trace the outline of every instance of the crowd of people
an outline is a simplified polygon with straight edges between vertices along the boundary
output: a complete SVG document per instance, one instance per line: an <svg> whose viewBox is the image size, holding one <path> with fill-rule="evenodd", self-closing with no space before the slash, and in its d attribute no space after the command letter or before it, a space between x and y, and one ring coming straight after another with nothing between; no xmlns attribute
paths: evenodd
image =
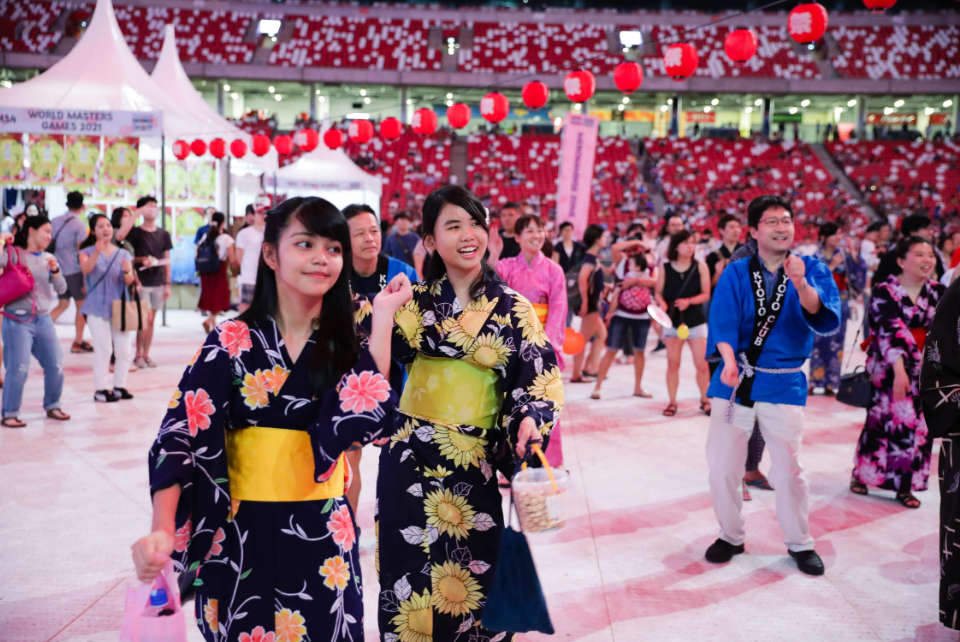
<svg viewBox="0 0 960 642"><path fill-rule="evenodd" d="M861 436L852 450L851 493L888 490L905 509L921 506L914 493L928 488L933 433L947 434L946 419L928 428L921 371L934 356L941 379L954 375L946 337L932 347L927 336L947 287L960 281L960 233L919 214L874 222L860 239L832 221L821 225L816 243L797 246L792 203L774 195L752 199L743 218L728 212L708 235L675 214L660 222L641 218L616 229L588 224L578 240L571 222L555 229L521 204L506 203L494 217L467 189L448 185L428 195L421 212L400 212L388 223L364 203L340 210L321 198L292 198L268 208L248 206L244 227L232 237L224 214L211 209L195 237L205 344L183 375L149 457L154 510L153 532L133 546L139 577L153 579L171 556L196 578L198 622L208 640L232 622L249 634L278 625L313 630L361 630L357 517L362 447L381 445L377 493L379 628L403 639L447 639L467 625L483 630L479 613L489 591L503 519L498 482L541 441L551 466L563 465L560 417L567 359L571 360L568 384L594 383L590 403L600 403L604 381L618 357L634 367L633 395L650 399L643 377L648 352L666 351L666 418L678 415L683 346L690 350L701 412L709 417L707 448L710 494L721 534L704 553L710 563L725 563L745 551L742 506L753 487L773 491L788 553L806 575L826 572L810 531L807 483L798 459L808 395L837 395L845 352L864 348L872 393ZM169 295L169 235L156 225L157 203L151 196L84 222L82 194L70 193L62 216L30 212L18 222L0 257L3 272L26 269L33 276L30 290L3 305L3 427L16 427L31 353L44 370L43 408L51 419L64 420L62 353L53 323L74 299L78 311L71 352L92 352L95 402L129 400L128 372L155 365L150 355L155 312ZM290 476L275 477L257 469L258 456L290 452ZM281 538L289 544L278 557L265 558L261 543ZM941 607L949 618L958 608L956 596L945 590ZM956 513L955 489L944 488L947 515ZM768 479L758 468L765 448L772 464ZM235 306L240 315L217 321ZM194 458L200 448L219 455Z"/></svg>

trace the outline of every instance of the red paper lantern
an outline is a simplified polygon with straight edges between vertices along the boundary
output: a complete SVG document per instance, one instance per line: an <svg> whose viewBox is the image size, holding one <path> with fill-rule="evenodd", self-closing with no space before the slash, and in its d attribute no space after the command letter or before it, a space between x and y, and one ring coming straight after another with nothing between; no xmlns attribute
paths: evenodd
<svg viewBox="0 0 960 642"><path fill-rule="evenodd" d="M221 138L215 138L209 142L209 150L212 156L218 159L223 159L226 155L226 142Z"/></svg>
<svg viewBox="0 0 960 642"><path fill-rule="evenodd" d="M584 70L580 70L568 74L564 82L564 90L569 99L573 102L578 103L587 102L594 94L596 86L595 79L591 72Z"/></svg>
<svg viewBox="0 0 960 642"><path fill-rule="evenodd" d="M641 85L643 80L643 69L638 63L632 62L625 62L618 65L614 71L614 81L617 88L622 92L628 94L632 93L638 89Z"/></svg>
<svg viewBox="0 0 960 642"><path fill-rule="evenodd" d="M480 104L481 115L488 121L493 123L497 123L505 119L509 112L509 101L504 95L498 92L491 92L484 96Z"/></svg>
<svg viewBox="0 0 960 642"><path fill-rule="evenodd" d="M446 114L448 122L452 128L458 129L466 126L469 122L471 118L471 111L469 106L463 103L457 103L447 108Z"/></svg>
<svg viewBox="0 0 960 642"><path fill-rule="evenodd" d="M293 146L293 142L290 136L286 135L278 135L273 139L273 144L279 154L288 155L292 152Z"/></svg>
<svg viewBox="0 0 960 642"><path fill-rule="evenodd" d="M319 135L316 130L309 128L304 128L297 131L293 137L293 143L304 152L311 152L319 145Z"/></svg>
<svg viewBox="0 0 960 642"><path fill-rule="evenodd" d="M891 8L895 5L897 0L863 0L863 5L874 13L882 13Z"/></svg>
<svg viewBox="0 0 960 642"><path fill-rule="evenodd" d="M348 130L348 136L350 140L356 143L361 144L368 142L374 136L374 129L372 123L368 120L352 120L349 125Z"/></svg>
<svg viewBox="0 0 960 642"><path fill-rule="evenodd" d="M341 131L337 129L328 129L323 136L324 143L329 149L334 150L343 145L343 135Z"/></svg>
<svg viewBox="0 0 960 642"><path fill-rule="evenodd" d="M388 117L381 122L380 127L380 131L381 137L387 140L393 140L399 138L402 134L403 125L402 125L401 121L393 117Z"/></svg>
<svg viewBox="0 0 960 642"><path fill-rule="evenodd" d="M253 136L252 143L252 150L255 155L261 157L266 155L269 153L271 146L270 139L266 135L258 134Z"/></svg>
<svg viewBox="0 0 960 642"><path fill-rule="evenodd" d="M434 110L427 108L421 108L414 112L411 122L411 126L414 132L421 135L429 136L436 132L438 125L438 118Z"/></svg>
<svg viewBox="0 0 960 642"><path fill-rule="evenodd" d="M667 74L677 81L682 81L693 75L698 65L699 59L696 49L688 43L680 43L669 46L664 53L663 58L664 66Z"/></svg>
<svg viewBox="0 0 960 642"><path fill-rule="evenodd" d="M178 160L182 160L186 158L190 153L190 145L186 141L182 140L176 140L172 145L172 150L174 155Z"/></svg>
<svg viewBox="0 0 960 642"><path fill-rule="evenodd" d="M807 3L796 6L788 15L788 32L793 39L800 43L810 43L819 40L824 34L828 25L828 17L827 10L818 3Z"/></svg>
<svg viewBox="0 0 960 642"><path fill-rule="evenodd" d="M732 31L727 35L724 44L724 48L727 55L732 61L738 64L742 64L755 55L758 47L758 40L756 35L752 30L743 28Z"/></svg>
<svg viewBox="0 0 960 642"><path fill-rule="evenodd" d="M234 157L239 159L244 157L247 152L247 145L243 140L239 139L234 139L230 144L230 152Z"/></svg>
<svg viewBox="0 0 960 642"><path fill-rule="evenodd" d="M549 99L549 89L543 82L537 81L532 81L525 84L522 90L522 99L524 103L529 109L536 110L546 105Z"/></svg>
<svg viewBox="0 0 960 642"><path fill-rule="evenodd" d="M195 139L190 143L190 148L193 154L197 156L203 156L207 150L207 146L206 142L201 139Z"/></svg>

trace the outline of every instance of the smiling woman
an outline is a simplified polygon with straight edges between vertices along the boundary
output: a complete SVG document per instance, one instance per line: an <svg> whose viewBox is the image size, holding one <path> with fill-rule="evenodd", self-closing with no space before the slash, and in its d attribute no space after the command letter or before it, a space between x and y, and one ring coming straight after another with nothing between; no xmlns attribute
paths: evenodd
<svg viewBox="0 0 960 642"><path fill-rule="evenodd" d="M411 295L409 283L402 275L373 300L369 349L362 346L354 329L349 281L350 250L347 223L335 206L320 198L290 199L268 213L255 291L250 308L240 318L221 323L209 336L188 367L170 403L149 459L154 511L153 532L133 545L134 560L141 580L153 580L171 556L178 572L198 570L196 608L198 624L206 640L244 640L272 630L280 640L362 639L363 633L360 570L354 519L344 494L351 480L344 452L355 443L366 444L379 437L396 399L384 375L390 359L390 330L395 312Z"/></svg>

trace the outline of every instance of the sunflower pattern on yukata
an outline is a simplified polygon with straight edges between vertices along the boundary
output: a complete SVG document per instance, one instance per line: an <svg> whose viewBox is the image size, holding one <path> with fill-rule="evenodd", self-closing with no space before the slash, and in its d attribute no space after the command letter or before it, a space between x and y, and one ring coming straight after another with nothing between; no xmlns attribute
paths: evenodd
<svg viewBox="0 0 960 642"><path fill-rule="evenodd" d="M852 478L866 485L894 491L921 491L927 489L932 449L932 444L922 412L919 381L923 353L910 328L930 328L937 304L945 287L936 281L928 281L921 290L915 303L894 276L886 281L874 286L870 302L869 322L872 339L867 350L866 369L871 378L872 395L864 426L858 441ZM894 374L893 365L902 356L909 381L908 395L902 400L895 399L893 391Z"/></svg>
<svg viewBox="0 0 960 642"><path fill-rule="evenodd" d="M489 431L476 426L435 423L398 411L397 429L381 452L377 490L378 570L380 579L379 622L383 642L490 642L510 639L511 635L486 630L479 619L497 560L503 517L496 468L509 476L513 471L513 449L522 418L532 417L544 438L548 436L563 403L563 386L555 355L529 301L497 280L486 285L483 294L463 309L446 277L436 281L414 285L414 298L396 313L393 357L406 364L418 356L462 360L496 374L499 416ZM448 394L471 399L472 390L450 389Z"/></svg>
<svg viewBox="0 0 960 642"><path fill-rule="evenodd" d="M380 436L397 398L365 349L352 369L338 383L314 397L311 376L310 349L317 337L311 337L296 363L291 360L275 322L256 328L235 319L221 323L208 337L186 369L169 405L157 438L149 453L151 492L179 484L182 490L177 510L174 561L178 571L199 568L196 598L196 621L206 641L295 642L363 639L360 564L353 516L344 496L314 501L232 501L225 446L227 431L255 426L308 432L314 458L314 474L318 482L326 481L335 472L337 457L353 442L368 443Z"/></svg>

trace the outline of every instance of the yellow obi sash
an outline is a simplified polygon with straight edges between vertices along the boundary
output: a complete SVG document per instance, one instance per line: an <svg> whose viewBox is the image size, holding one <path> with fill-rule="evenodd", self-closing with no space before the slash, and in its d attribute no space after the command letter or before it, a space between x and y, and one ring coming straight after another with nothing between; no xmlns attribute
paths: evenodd
<svg viewBox="0 0 960 642"><path fill-rule="evenodd" d="M531 303L532 306L542 327L545 327L546 322L549 308L548 304L540 303Z"/></svg>
<svg viewBox="0 0 960 642"><path fill-rule="evenodd" d="M418 354L407 370L407 379L399 404L399 410L408 415L433 423L451 425L467 425L485 429L494 429L500 406L500 395L497 387L498 377L494 371L463 360L448 358L437 358Z"/></svg>
<svg viewBox="0 0 960 642"><path fill-rule="evenodd" d="M306 431L253 426L241 429L226 431L226 450L231 499L238 500L272 502L311 501L340 497L344 494L346 466L343 453L337 460L336 467L328 481L319 484L315 480L315 463L309 435Z"/></svg>

